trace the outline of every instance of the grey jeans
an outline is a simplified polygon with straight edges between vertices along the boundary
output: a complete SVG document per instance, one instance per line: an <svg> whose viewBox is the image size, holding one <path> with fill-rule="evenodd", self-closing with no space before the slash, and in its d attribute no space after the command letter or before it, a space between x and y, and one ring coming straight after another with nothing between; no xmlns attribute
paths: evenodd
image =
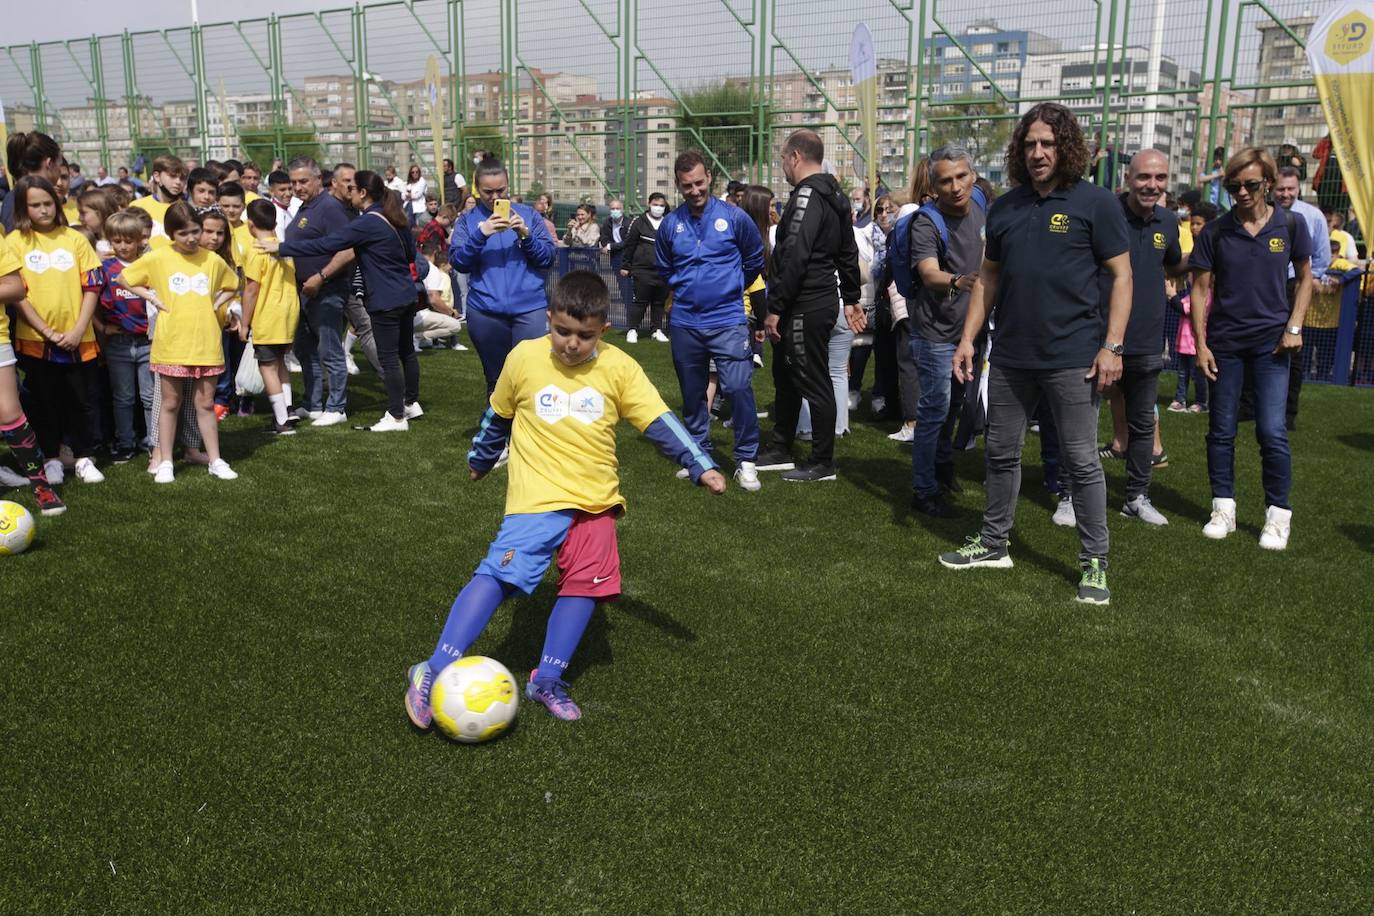
<svg viewBox="0 0 1374 916"><path fill-rule="evenodd" d="M1122 390L1129 432L1126 453L1127 476L1126 497L1127 501L1147 493L1151 482L1154 434L1156 423L1156 406L1159 388L1159 378L1163 364L1162 356L1155 355L1138 355L1123 357L1123 373L1117 384Z"/></svg>
<svg viewBox="0 0 1374 916"><path fill-rule="evenodd" d="M1022 445L1029 419L1042 399L1050 410L1059 433L1061 465L1072 482L1072 497L1081 545L1080 560L1107 557L1109 544L1106 520L1106 484L1096 445L1099 399L1095 380L1085 378L1089 367L1058 370L1014 369L993 364L989 370L986 448L987 499L982 532L983 543L994 547L1006 544L1012 528L1020 486Z"/></svg>
<svg viewBox="0 0 1374 916"><path fill-rule="evenodd" d="M346 302L345 311L347 322L352 328L368 362L379 376L382 374L382 367L377 355L377 351L369 315L362 300L350 295Z"/></svg>

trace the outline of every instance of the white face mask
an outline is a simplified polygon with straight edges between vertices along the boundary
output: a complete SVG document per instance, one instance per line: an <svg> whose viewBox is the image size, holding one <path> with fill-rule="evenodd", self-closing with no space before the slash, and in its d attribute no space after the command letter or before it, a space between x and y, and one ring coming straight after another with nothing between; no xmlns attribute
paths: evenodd
<svg viewBox="0 0 1374 916"><path fill-rule="evenodd" d="M1190 215L1190 211L1188 207L1180 207L1178 211L1178 215L1180 219L1188 219Z"/></svg>
<svg viewBox="0 0 1374 916"><path fill-rule="evenodd" d="M649 211L651 216L655 218L661 218L665 212L665 206L660 204L655 204L650 206Z"/></svg>
<svg viewBox="0 0 1374 916"><path fill-rule="evenodd" d="M610 218L614 220L618 220L623 216L623 211L619 209L610 209L609 214Z"/></svg>
<svg viewBox="0 0 1374 916"><path fill-rule="evenodd" d="M862 212L864 208L863 202L858 201L851 201L852 211L857 214Z"/></svg>

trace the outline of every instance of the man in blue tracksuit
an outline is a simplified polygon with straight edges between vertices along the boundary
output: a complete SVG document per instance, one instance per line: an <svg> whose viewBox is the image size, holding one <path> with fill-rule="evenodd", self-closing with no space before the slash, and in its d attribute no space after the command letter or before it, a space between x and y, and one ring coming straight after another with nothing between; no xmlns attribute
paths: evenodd
<svg viewBox="0 0 1374 916"><path fill-rule="evenodd" d="M498 159L487 157L480 162L474 180L478 203L455 222L448 256L455 271L469 275L467 314L468 329L482 365L489 395L494 388L508 353L521 341L541 337L547 332L546 310L548 306L543 273L555 260L555 243L549 235L544 220L526 205L511 203L509 218L494 215L495 201L509 198L509 182L506 168Z"/></svg>
<svg viewBox="0 0 1374 916"><path fill-rule="evenodd" d="M656 244L657 268L673 292L671 349L683 399L683 414L688 431L704 451L710 453L709 415L706 392L710 362L714 359L721 389L731 399L737 468L734 477L743 489L756 492L760 487L755 463L760 439L752 381L751 335L744 309L744 290L760 273L764 264L762 240L756 226L743 210L714 198L710 192L711 178L700 152L686 151L675 161L675 179L685 203L665 217L659 228Z"/></svg>

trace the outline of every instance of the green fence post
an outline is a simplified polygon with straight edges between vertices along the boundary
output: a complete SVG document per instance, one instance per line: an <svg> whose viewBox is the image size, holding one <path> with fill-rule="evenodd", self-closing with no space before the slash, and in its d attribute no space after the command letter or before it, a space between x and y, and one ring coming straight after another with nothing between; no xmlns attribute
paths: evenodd
<svg viewBox="0 0 1374 916"><path fill-rule="evenodd" d="M89 38L89 53L92 70L92 83L95 95L95 116L99 142L101 165L111 172L108 142L108 128L106 107L107 103L104 84L103 63L99 38L93 35Z"/></svg>
<svg viewBox="0 0 1374 916"><path fill-rule="evenodd" d="M31 41L29 51L35 107L35 122L38 129L43 132L50 132L47 119L42 73L41 54L37 43Z"/></svg>
<svg viewBox="0 0 1374 916"><path fill-rule="evenodd" d="M267 21L268 59L271 81L272 123L274 156L284 158L284 129L285 107L284 76L282 61L280 21L275 13L271 13ZM246 158L247 152L241 151Z"/></svg>
<svg viewBox="0 0 1374 916"><path fill-rule="evenodd" d="M1211 109L1209 120L1209 141L1205 150L1206 162L1210 165L1212 152L1217 146L1217 123L1219 116L1220 100L1226 44L1224 39L1228 25L1229 0L1220 0L1220 21L1217 29L1216 58L1214 69Z"/></svg>
<svg viewBox="0 0 1374 916"><path fill-rule="evenodd" d="M446 8L449 30L449 66L450 70L449 91L450 130L456 146L450 153L455 162L455 169L460 174L466 172L464 142L464 125L466 102L466 85L465 81L462 18L463 9L462 0L447 0ZM445 146L449 144L449 137L445 136Z"/></svg>
<svg viewBox="0 0 1374 916"><path fill-rule="evenodd" d="M125 29L121 36L121 49L123 64L125 98L130 124L130 150L131 158L137 158L141 144L141 137L139 113L141 102L137 89L135 70L135 58L131 34Z"/></svg>
<svg viewBox="0 0 1374 916"><path fill-rule="evenodd" d="M199 134L202 164L212 157L208 129L209 122L207 108L206 85L201 29L198 22L193 22L191 26L192 75L195 86L195 99L197 127Z"/></svg>
<svg viewBox="0 0 1374 916"><path fill-rule="evenodd" d="M370 89L366 67L365 24L363 9L358 3L352 8L351 19L354 59L354 85L355 129L357 140L359 167L365 169L371 168L370 139L368 129L368 119L370 115Z"/></svg>
<svg viewBox="0 0 1374 916"><path fill-rule="evenodd" d="M1099 149L1105 148L1107 144L1111 99L1117 25L1117 0L1110 0L1109 5L1105 74L1102 88L1103 98L1101 121L1098 132L1098 143ZM1103 182L1110 168L1114 175L1115 155L1109 160L1104 159L1102 164L1097 169L1098 180Z"/></svg>

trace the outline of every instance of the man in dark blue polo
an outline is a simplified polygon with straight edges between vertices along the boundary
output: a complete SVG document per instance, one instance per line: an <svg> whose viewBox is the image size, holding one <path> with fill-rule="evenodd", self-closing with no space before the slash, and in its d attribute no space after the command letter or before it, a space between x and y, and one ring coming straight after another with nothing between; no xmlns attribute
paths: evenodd
<svg viewBox="0 0 1374 916"><path fill-rule="evenodd" d="M1042 400L1053 416L1060 438L1060 458L1070 477L1081 547L1078 601L1096 604L1109 603L1106 574L1108 547L1105 482L1096 444L1099 394L1120 377L1123 340L1131 308L1131 270L1125 218L1112 193L1083 179L1090 157L1080 128L1072 113L1061 104L1038 103L1023 116L1014 133L1006 166L1016 187L993 203L987 218L985 254L980 274L982 295L971 301L953 367L960 381L972 378L975 339L981 332L990 304L994 320L989 372L986 440L987 498L982 531L959 550L939 556L943 566L956 569L1012 566L1008 545L1020 483L1022 443L1029 418ZM1099 274L1105 268L1113 278L1104 340Z"/></svg>
<svg viewBox="0 0 1374 916"><path fill-rule="evenodd" d="M329 426L344 423L346 418L348 372L343 347L344 313L352 275L353 251L349 249L330 256L297 257L294 261L301 305L299 322L293 348L302 368L305 397L303 408L316 426ZM326 236L350 223L348 213L332 194L325 192L320 167L314 159L303 157L292 161L288 168L294 196L302 203L285 228L285 242L308 241ZM327 382L328 398L323 391Z"/></svg>

